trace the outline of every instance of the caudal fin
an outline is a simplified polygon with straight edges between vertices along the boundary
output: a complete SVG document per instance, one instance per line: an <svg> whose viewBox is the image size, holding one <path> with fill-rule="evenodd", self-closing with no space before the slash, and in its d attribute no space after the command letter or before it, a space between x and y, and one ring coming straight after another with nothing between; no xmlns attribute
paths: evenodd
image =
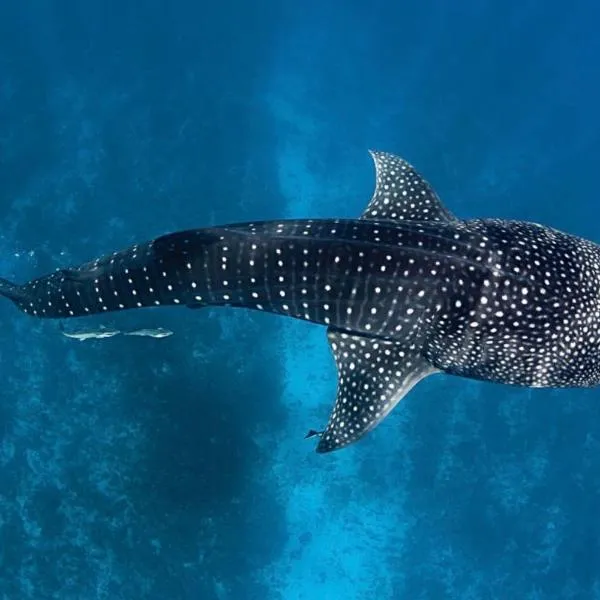
<svg viewBox="0 0 600 600"><path fill-rule="evenodd" d="M11 282L5 279L0 278L0 296L3 296L11 300L16 303L21 303L25 301L27 296L20 285Z"/></svg>

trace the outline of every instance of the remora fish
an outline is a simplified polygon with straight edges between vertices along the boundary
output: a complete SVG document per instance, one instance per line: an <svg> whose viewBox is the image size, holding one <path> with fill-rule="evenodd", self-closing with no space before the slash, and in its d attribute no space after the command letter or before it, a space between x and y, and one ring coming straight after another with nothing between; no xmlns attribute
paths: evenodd
<svg viewBox="0 0 600 600"><path fill-rule="evenodd" d="M489 219L459 220L444 207L433 189L405 160L389 154L373 152L377 179L375 193L359 220L287 220L238 224L172 233L71 269L63 269L20 286L1 280L0 293L9 298L24 312L38 317L61 318L150 306L179 305L190 307L233 306L272 312L325 325L338 372L337 398L325 431L308 433L320 435L317 451L328 452L351 444L377 425L417 382L436 372L481 380L533 387L590 387L600 383L600 245L534 223Z"/></svg>
<svg viewBox="0 0 600 600"><path fill-rule="evenodd" d="M157 339L168 337L173 335L173 331L158 327L160 328L150 329L146 328L124 332L124 335L131 336L147 337L151 337Z"/></svg>
<svg viewBox="0 0 600 600"><path fill-rule="evenodd" d="M66 331L61 323L59 327L62 334L66 337L82 341L93 339L101 339L113 337L121 333L119 330L107 328L101 325L98 329L92 330L88 330Z"/></svg>

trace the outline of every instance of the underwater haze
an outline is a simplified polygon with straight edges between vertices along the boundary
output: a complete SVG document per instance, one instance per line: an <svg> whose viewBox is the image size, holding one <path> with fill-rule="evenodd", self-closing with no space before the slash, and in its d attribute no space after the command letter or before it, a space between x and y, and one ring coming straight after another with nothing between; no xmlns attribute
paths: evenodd
<svg viewBox="0 0 600 600"><path fill-rule="evenodd" d="M167 328L175 333L163 339L124 336L82 342L62 336L57 321L30 318L2 300L0 310L0 600L591 600L600 598L600 390L529 390L440 376L419 384L380 426L358 443L333 454L317 454L304 433L326 424L335 395L334 365L323 327L236 309L153 308L65 321L65 328ZM599 4L592 2L508 2L479 0L246 2L30 0L0 4L0 277L22 282L176 230L263 219L360 216L374 190L374 172L368 148L404 156L431 182L450 211L462 218L495 217L536 221L600 242L597 183L600 154Z"/></svg>

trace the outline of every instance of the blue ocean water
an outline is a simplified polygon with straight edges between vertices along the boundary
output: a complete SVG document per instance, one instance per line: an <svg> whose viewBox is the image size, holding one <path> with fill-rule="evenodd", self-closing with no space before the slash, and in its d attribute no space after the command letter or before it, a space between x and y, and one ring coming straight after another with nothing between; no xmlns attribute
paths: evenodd
<svg viewBox="0 0 600 600"><path fill-rule="evenodd" d="M360 443L332 455L316 455L303 433L326 422L335 391L335 373L322 328L271 316L231 310L151 309L88 319L87 324L170 328L176 335L162 340L122 338L82 343L60 336L56 323L33 320L2 301L0 311L0 599L287 600L600 599L600 406L597 391L524 390L440 377L421 383L383 424ZM357 217L371 196L374 175L367 148L391 151L406 157L431 181L449 208L458 215L531 219L600 241L596 189L600 153L599 6L595 3L444 1L299 2L122 2L32 0L0 4L0 275L20 281L174 230L226 222L283 217Z"/></svg>

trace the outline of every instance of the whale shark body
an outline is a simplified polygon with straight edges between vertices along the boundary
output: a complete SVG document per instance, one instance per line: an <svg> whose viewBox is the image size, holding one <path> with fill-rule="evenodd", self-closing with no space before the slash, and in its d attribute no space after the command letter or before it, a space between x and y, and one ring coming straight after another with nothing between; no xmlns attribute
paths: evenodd
<svg viewBox="0 0 600 600"><path fill-rule="evenodd" d="M360 219L285 220L235 224L172 233L71 269L63 269L20 286L1 279L0 292L27 314L43 318L65 318L152 306L178 305L194 308L213 306L241 307L271 312L325 325L338 372L337 398L326 428L318 433L317 452L328 452L350 445L379 424L417 382L437 372L480 380L532 387L590 387L600 383L600 245L534 223L489 219L460 220L444 207L434 190L409 163L389 153L371 152L376 168L376 190Z"/></svg>

